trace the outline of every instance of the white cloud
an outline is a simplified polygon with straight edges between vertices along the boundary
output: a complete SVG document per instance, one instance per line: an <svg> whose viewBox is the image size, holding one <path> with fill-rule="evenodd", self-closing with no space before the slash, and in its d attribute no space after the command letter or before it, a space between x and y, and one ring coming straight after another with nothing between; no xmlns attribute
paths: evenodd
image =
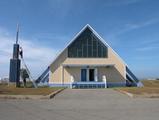
<svg viewBox="0 0 159 120"><path fill-rule="evenodd" d="M127 34L125 33L129 32L141 29L145 27L148 27L157 23L159 23L159 19L158 18L155 18L147 20L141 22L137 22L133 23L134 22L123 24L123 25L118 27L117 25L116 28L112 33L110 33L107 37L112 41L110 42L114 45L118 45L122 42L119 40L119 36L122 35ZM150 41L152 40L147 40Z"/></svg>
<svg viewBox="0 0 159 120"><path fill-rule="evenodd" d="M141 28L149 26L155 24L159 22L159 19L157 18L153 18L155 19L152 19L140 22L136 23L130 23L123 25L123 28L119 28L119 30L114 33L114 36L120 35L125 33L128 32L133 31L131 30L141 29Z"/></svg>
<svg viewBox="0 0 159 120"><path fill-rule="evenodd" d="M128 24L126 24L127 31L141 28L147 26L152 25L159 22L159 21L158 17L157 19L155 18L153 19L151 19L140 23L136 23L132 24L134 23Z"/></svg>
<svg viewBox="0 0 159 120"><path fill-rule="evenodd" d="M155 37L152 38L154 39L148 39L144 41L142 41L142 45L149 44L147 45L154 44L158 44L159 42L158 37L153 38Z"/></svg>
<svg viewBox="0 0 159 120"><path fill-rule="evenodd" d="M159 49L159 46L143 46L145 47L137 48L137 51L144 51L142 52L146 51L150 51L154 50Z"/></svg>
<svg viewBox="0 0 159 120"><path fill-rule="evenodd" d="M138 29L151 25L155 24L159 22L159 19L152 19L138 23L133 23L125 24L124 28L119 30L116 34L117 35L123 34L130 31Z"/></svg>
<svg viewBox="0 0 159 120"><path fill-rule="evenodd" d="M111 7L116 6L114 7L118 6L121 6L132 5L140 2L144 0L107 0L106 4L104 5L107 7Z"/></svg>
<svg viewBox="0 0 159 120"><path fill-rule="evenodd" d="M20 39L20 45L22 46L24 54L24 57L25 61L33 76L36 77L41 74L41 73L49 64L53 59L57 53L58 50L41 45L41 44L31 40L24 39ZM15 42L15 37L9 35L8 31L4 30L1 27L0 29L0 77L8 76L9 68L9 60L12 56L13 46L14 40Z"/></svg>

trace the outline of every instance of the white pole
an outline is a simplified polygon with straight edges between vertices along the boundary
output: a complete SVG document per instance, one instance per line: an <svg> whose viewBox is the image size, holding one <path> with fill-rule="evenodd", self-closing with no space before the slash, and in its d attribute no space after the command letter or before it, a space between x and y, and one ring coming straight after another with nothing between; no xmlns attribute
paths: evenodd
<svg viewBox="0 0 159 120"><path fill-rule="evenodd" d="M103 77L103 81L105 84L105 88L107 88L107 82L105 74Z"/></svg>
<svg viewBox="0 0 159 120"><path fill-rule="evenodd" d="M107 80L105 75L105 88L107 88Z"/></svg>
<svg viewBox="0 0 159 120"><path fill-rule="evenodd" d="M73 75L72 77L71 75L70 87L72 90L72 85L74 81Z"/></svg>
<svg viewBox="0 0 159 120"><path fill-rule="evenodd" d="M97 68L95 68L95 81L98 82L98 79Z"/></svg>

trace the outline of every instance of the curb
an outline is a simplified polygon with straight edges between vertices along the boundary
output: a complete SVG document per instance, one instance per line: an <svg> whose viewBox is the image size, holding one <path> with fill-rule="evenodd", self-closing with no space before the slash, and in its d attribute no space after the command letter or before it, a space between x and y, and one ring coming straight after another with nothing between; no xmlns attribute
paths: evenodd
<svg viewBox="0 0 159 120"><path fill-rule="evenodd" d="M40 99L51 99L55 97L55 95L56 95L64 90L66 88L61 88L63 89L60 89L51 93L48 95Z"/></svg>
<svg viewBox="0 0 159 120"><path fill-rule="evenodd" d="M157 98L158 99L159 98L159 94L148 94L136 95L122 90L120 90L114 89L117 91L121 93L125 94L130 97L133 98Z"/></svg>
<svg viewBox="0 0 159 120"><path fill-rule="evenodd" d="M130 97L133 98L135 97L133 94L122 90L119 90L115 89L121 93L125 94Z"/></svg>
<svg viewBox="0 0 159 120"><path fill-rule="evenodd" d="M65 89L66 88L61 88L63 89L60 89L51 93L48 95L0 95L0 99L15 99L16 101L16 99L20 100L24 100L25 98L25 100L30 99L36 99L34 100L41 99L51 99L56 95Z"/></svg>

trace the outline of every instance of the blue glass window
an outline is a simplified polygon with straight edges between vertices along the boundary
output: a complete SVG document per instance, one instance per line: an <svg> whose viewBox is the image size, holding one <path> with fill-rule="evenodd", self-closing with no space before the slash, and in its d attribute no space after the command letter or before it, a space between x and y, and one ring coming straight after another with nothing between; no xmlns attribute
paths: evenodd
<svg viewBox="0 0 159 120"><path fill-rule="evenodd" d="M68 50L68 57L73 58L105 58L109 55L106 54L108 54L108 50L106 46L95 36L89 28L87 28L78 36L79 37L75 39L73 43L69 45Z"/></svg>

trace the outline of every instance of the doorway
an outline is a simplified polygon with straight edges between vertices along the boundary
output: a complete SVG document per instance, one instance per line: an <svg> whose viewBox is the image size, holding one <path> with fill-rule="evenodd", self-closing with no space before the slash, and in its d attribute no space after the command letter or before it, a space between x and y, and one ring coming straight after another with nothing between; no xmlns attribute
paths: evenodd
<svg viewBox="0 0 159 120"><path fill-rule="evenodd" d="M95 76L94 71L96 70L92 69L89 69L89 81L95 81L95 80L94 77L95 79L94 74Z"/></svg>
<svg viewBox="0 0 159 120"><path fill-rule="evenodd" d="M81 80L82 82L86 82L87 80L87 69L81 69Z"/></svg>
<svg viewBox="0 0 159 120"><path fill-rule="evenodd" d="M88 81L89 82L90 81L91 82L95 81L95 69L91 69L87 68L85 69L81 69L81 81L84 82Z"/></svg>

